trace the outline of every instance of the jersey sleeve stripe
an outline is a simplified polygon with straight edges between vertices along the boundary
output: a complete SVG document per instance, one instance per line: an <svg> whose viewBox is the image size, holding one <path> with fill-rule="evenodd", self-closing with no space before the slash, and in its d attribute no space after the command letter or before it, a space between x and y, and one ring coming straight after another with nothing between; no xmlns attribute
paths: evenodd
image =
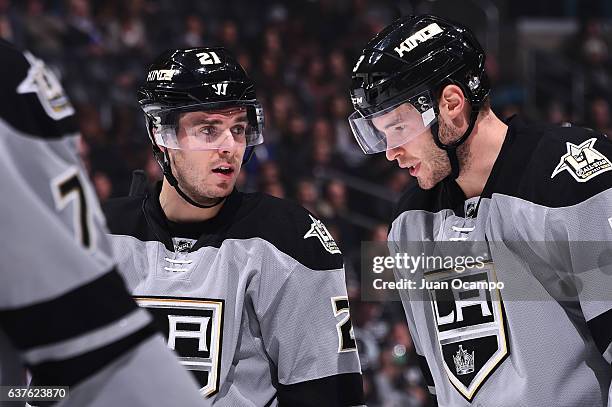
<svg viewBox="0 0 612 407"><path fill-rule="evenodd" d="M604 354L612 342L612 308L587 322L587 325L600 352Z"/></svg>
<svg viewBox="0 0 612 407"><path fill-rule="evenodd" d="M40 386L75 386L100 370L156 333L153 323L149 323L144 327L137 331L117 341L98 349L73 358L62 360L45 362L28 366L32 374L32 381L31 385Z"/></svg>
<svg viewBox="0 0 612 407"><path fill-rule="evenodd" d="M418 363L421 369L423 376L428 387L433 388L434 388L434 392L431 392L431 388L430 393L435 395L435 387L433 378L426 359L425 357L417 354L417 357Z"/></svg>
<svg viewBox="0 0 612 407"><path fill-rule="evenodd" d="M146 310L141 309L137 309L130 314L104 327L72 339L56 344L49 345L33 349L24 353L23 356L27 363L32 364L38 364L45 361L66 359L80 355L97 348L99 348L130 334L142 328L151 321L151 317Z"/></svg>
<svg viewBox="0 0 612 407"><path fill-rule="evenodd" d="M326 377L319 379L296 383L289 385L278 384L278 396L279 406L305 407L324 406L334 407L337 406L359 406L364 404L363 397L362 375L358 373L345 373Z"/></svg>
<svg viewBox="0 0 612 407"><path fill-rule="evenodd" d="M0 311L0 323L16 348L23 350L27 350L68 340L107 325L122 318L136 310L137 306L127 291L124 282L115 269L76 289L51 300L20 308ZM109 298L109 293L114 293L113 297Z"/></svg>

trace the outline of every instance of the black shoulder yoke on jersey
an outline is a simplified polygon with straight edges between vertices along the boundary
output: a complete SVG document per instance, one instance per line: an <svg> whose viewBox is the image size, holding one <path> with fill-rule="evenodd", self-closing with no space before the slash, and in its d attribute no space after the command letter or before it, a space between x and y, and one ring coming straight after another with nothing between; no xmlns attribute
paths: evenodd
<svg viewBox="0 0 612 407"><path fill-rule="evenodd" d="M194 229L198 231L197 241L190 251L194 251L206 246L219 248L225 239L241 239L260 238L272 244L279 250L313 270L331 270L343 267L342 255L328 253L316 237L304 238L314 221L310 214L302 207L295 203L260 193L244 193L234 190L228 198L217 216L207 221L181 225L181 233L191 233ZM159 203L159 196L161 182L154 191L148 191L143 195L112 199L103 205L109 228L112 234L132 236L142 241L160 241L169 250L174 250L171 232L178 225L168 221Z"/></svg>
<svg viewBox="0 0 612 407"><path fill-rule="evenodd" d="M59 82L51 72L38 60L38 64L33 67L20 50L10 43L0 39L0 75L1 79L0 84L0 119L7 122L21 133L32 136L47 139L57 139L70 134L76 134L78 129L74 116L71 114L59 119L52 118L45 110L43 103L50 109L56 109L57 114L62 109L69 109L72 113L72 108Z"/></svg>
<svg viewBox="0 0 612 407"><path fill-rule="evenodd" d="M481 198L488 198L497 193L512 196L537 204L553 208L574 205L612 187L612 171L603 171L590 179L578 182L570 167L564 166L564 161L571 152L575 154L591 145L597 154L607 157L607 161L612 160L612 141L604 135L579 127L562 127L546 124L528 124L515 116L508 120L508 129L503 145L482 193ZM463 215L463 204L466 197L456 182L447 178L430 190L424 190L417 186L413 186L403 195L396 209L393 219L397 218L401 213L410 210L425 210L431 212L437 212L444 209L453 209L455 213Z"/></svg>

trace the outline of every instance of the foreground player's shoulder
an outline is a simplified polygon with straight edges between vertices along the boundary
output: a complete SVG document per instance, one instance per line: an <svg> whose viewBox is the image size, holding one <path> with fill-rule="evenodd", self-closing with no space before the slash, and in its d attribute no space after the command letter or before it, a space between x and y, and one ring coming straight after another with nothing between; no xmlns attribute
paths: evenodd
<svg viewBox="0 0 612 407"><path fill-rule="evenodd" d="M4 63L0 65L0 72L3 76L2 84L6 85L7 89L12 88L14 93L19 83L27 74L30 65L27 60L23 52L12 44L0 38L0 54L2 57Z"/></svg>
<svg viewBox="0 0 612 407"><path fill-rule="evenodd" d="M77 130L76 122L73 117L74 109L54 72L42 61L27 51L22 51L4 40L0 40L0 75L2 79L0 86L0 90L3 96L0 100L0 119L7 122L12 128L18 130L18 134L48 140L58 139L68 135L76 134Z"/></svg>
<svg viewBox="0 0 612 407"><path fill-rule="evenodd" d="M254 237L259 237L270 243L277 249L288 255L310 269L319 270L337 269L343 267L343 261L341 252L331 234L322 221L295 202L270 196L262 193L245 194L245 203L252 206L248 219L242 227L247 228L252 228L250 234Z"/></svg>
<svg viewBox="0 0 612 407"><path fill-rule="evenodd" d="M612 187L612 141L605 135L591 130L576 126L568 126L564 127L549 125L534 126L534 136L538 140L531 154L531 158L523 176L521 195L528 200L550 207L557 207L574 205L584 201Z"/></svg>

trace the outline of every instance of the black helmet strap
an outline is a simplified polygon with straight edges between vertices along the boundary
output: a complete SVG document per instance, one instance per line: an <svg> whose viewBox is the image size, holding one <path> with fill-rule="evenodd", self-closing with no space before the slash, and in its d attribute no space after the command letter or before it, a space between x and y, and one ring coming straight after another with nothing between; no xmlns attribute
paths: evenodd
<svg viewBox="0 0 612 407"><path fill-rule="evenodd" d="M246 152L246 154L243 158L241 166L243 167L250 162L250 161L253 156L255 152L255 148L258 146L253 146L249 147L246 148L250 149Z"/></svg>
<svg viewBox="0 0 612 407"><path fill-rule="evenodd" d="M451 176L453 180L457 179L460 173L460 167L456 149L465 142L473 130L479 113L480 104L474 104L472 107L469 126L461 137L451 144L445 144L440 140L439 133L439 128L437 122L432 126L433 139L436 145L440 148L446 151L451 165Z"/></svg>

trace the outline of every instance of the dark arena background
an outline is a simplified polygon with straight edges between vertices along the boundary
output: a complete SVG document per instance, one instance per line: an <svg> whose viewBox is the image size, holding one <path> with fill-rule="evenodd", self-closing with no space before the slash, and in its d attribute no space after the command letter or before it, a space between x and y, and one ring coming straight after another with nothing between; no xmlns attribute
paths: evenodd
<svg viewBox="0 0 612 407"><path fill-rule="evenodd" d="M486 65L493 90L491 100L494 111L504 119L518 112L530 118L556 123L570 122L610 134L612 89L612 3L608 0L517 0L377 1L355 0L286 1L86 0L0 0L0 36L40 56L59 74L77 110L82 136L81 151L101 201L128 193L132 170L144 168L151 183L160 178L160 169L152 157L142 115L137 105L136 89L143 80L147 64L167 48L223 45L233 51L257 84L258 97L264 103L266 124L265 141L241 175L238 187L244 191L258 190L299 202L325 222L344 253L355 334L359 344L368 406L428 407L429 403L400 302L361 302L359 260L362 241L385 241L393 203L413 181L408 173L386 161L384 154L364 156L352 137L346 117L353 111L348 92L351 70L363 45L377 32L401 14L433 13L470 25L489 54Z"/></svg>

